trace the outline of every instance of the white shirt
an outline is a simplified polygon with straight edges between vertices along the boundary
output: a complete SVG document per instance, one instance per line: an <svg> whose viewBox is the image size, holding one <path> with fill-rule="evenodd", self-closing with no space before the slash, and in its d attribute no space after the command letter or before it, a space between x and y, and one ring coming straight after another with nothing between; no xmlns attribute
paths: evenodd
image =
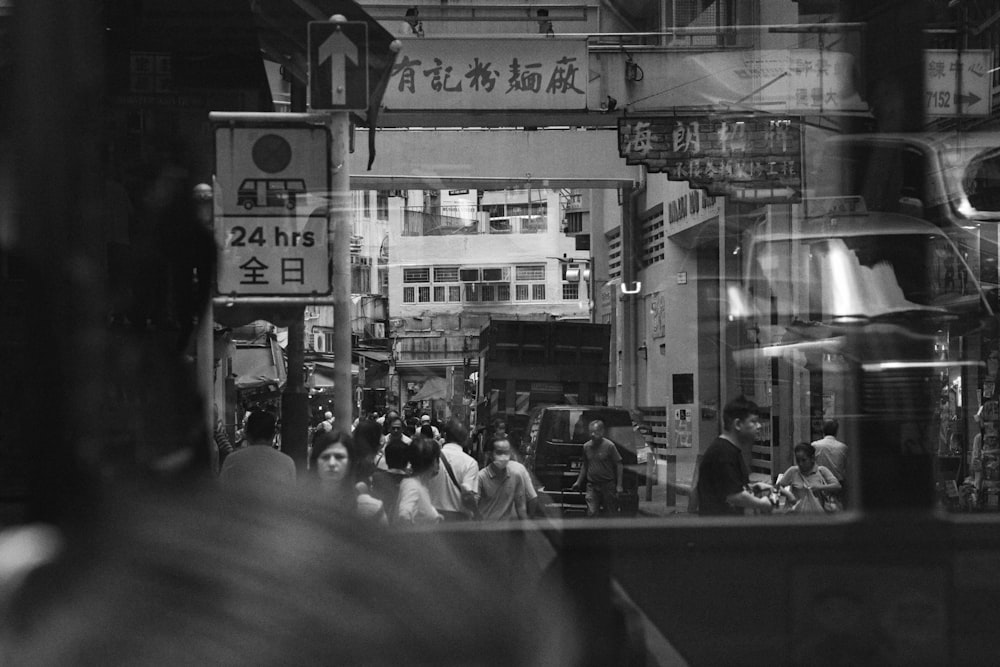
<svg viewBox="0 0 1000 667"><path fill-rule="evenodd" d="M442 448L442 454L451 466L457 481L466 489L478 493L478 464L476 460L464 452L460 445L456 443L447 443ZM431 501L434 507L441 510L457 512L463 510L459 490L452 481L442 461L439 473L428 481L427 486Z"/></svg>
<svg viewBox="0 0 1000 667"><path fill-rule="evenodd" d="M416 432L419 433L421 428L425 425L431 426L433 436L436 440L440 438L440 432L438 428L428 422L421 422L420 427L417 428Z"/></svg>
<svg viewBox="0 0 1000 667"><path fill-rule="evenodd" d="M397 518L400 523L416 524L435 523L442 520L442 516L438 513L431 502L428 491L421 479L415 475L403 479L400 483L397 507Z"/></svg>
<svg viewBox="0 0 1000 667"><path fill-rule="evenodd" d="M825 437L812 443L816 453L816 464L828 468L839 481L843 481L846 477L848 464L847 444L839 441L832 435L826 435Z"/></svg>

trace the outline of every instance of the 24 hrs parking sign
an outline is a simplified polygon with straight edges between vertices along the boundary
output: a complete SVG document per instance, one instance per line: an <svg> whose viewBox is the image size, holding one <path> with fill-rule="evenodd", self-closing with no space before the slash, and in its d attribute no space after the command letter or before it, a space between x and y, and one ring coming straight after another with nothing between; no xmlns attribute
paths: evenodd
<svg viewBox="0 0 1000 667"><path fill-rule="evenodd" d="M326 126L302 122L295 124L255 120L246 122L220 124L215 127L216 157L215 232L221 254L217 282L218 295L271 296L297 295L308 296L327 295L331 293L329 239L329 133Z"/></svg>

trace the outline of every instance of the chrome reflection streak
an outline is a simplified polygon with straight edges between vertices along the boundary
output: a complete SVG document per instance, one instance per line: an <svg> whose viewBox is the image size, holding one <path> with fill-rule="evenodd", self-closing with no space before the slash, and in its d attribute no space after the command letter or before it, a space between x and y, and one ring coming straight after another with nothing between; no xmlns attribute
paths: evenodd
<svg viewBox="0 0 1000 667"><path fill-rule="evenodd" d="M878 372L905 369L948 369L958 367L985 367L985 363L981 361L886 361L865 363L861 365L864 372Z"/></svg>

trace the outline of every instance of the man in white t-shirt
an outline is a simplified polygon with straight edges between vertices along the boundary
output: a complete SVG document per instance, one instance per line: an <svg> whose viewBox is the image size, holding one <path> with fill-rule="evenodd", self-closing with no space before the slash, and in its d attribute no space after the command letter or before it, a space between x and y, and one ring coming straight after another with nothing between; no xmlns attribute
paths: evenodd
<svg viewBox="0 0 1000 667"><path fill-rule="evenodd" d="M811 443L815 450L816 465L825 467L831 471L842 487L840 493L842 499L846 500L845 482L848 471L848 446L836 438L840 423L835 419L825 419L823 425L824 437Z"/></svg>
<svg viewBox="0 0 1000 667"><path fill-rule="evenodd" d="M478 484L477 477L479 470L477 461L463 451L462 444L467 439L467 431L453 418L444 425L444 444L441 451L442 459L440 472L428 480L427 485L433 505L446 520L462 520L470 518L470 511L463 505L460 491L455 481L468 492L478 493ZM455 476L454 482L446 467L445 460Z"/></svg>

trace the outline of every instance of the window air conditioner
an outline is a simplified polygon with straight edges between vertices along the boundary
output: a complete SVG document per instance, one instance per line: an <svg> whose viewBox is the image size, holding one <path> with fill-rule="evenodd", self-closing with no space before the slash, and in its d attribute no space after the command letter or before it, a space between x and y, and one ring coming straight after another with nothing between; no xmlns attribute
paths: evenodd
<svg viewBox="0 0 1000 667"><path fill-rule="evenodd" d="M498 282L504 280L504 268L484 268L482 271L482 278L483 282Z"/></svg>

